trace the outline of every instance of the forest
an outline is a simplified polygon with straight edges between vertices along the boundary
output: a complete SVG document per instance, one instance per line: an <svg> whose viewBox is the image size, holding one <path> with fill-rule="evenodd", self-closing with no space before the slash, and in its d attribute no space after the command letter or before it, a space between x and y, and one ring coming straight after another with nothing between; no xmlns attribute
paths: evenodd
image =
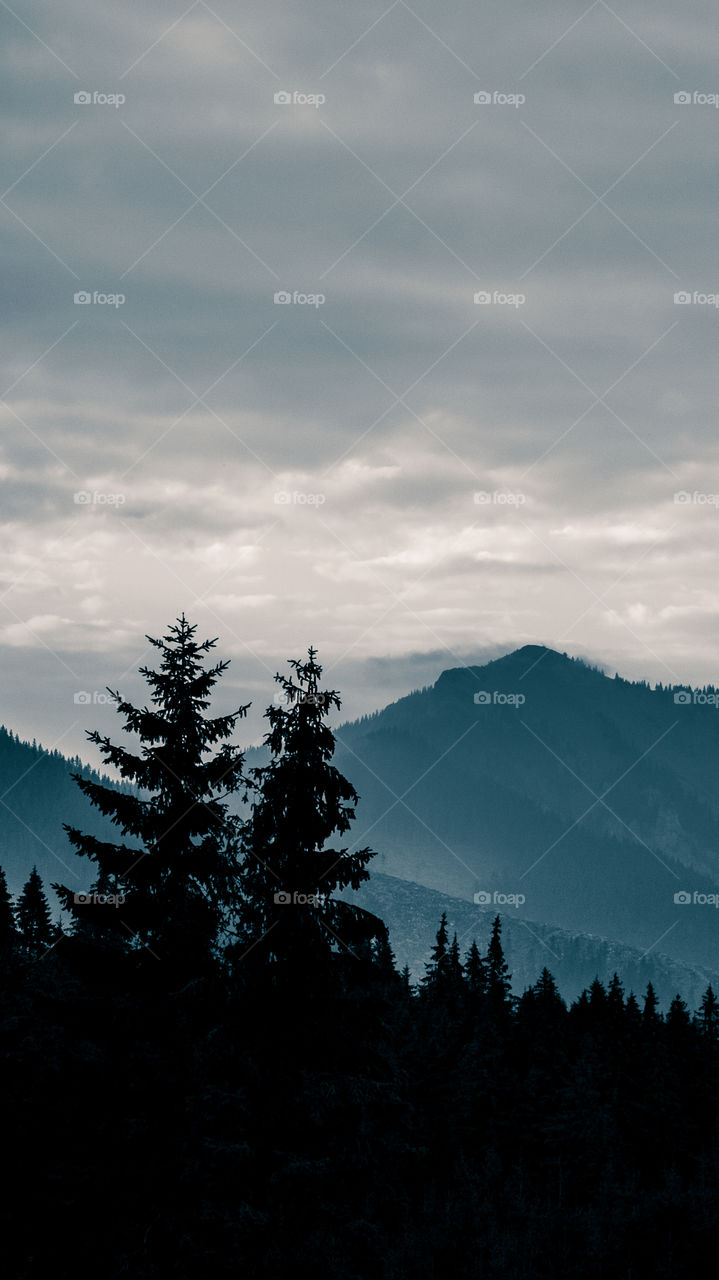
<svg viewBox="0 0 719 1280"><path fill-rule="evenodd" d="M653 990L627 992L620 976L592 985L568 1006L547 968L522 995L514 995L502 945L502 917L463 951L442 917L422 978L398 971L383 920L337 896L366 882L375 850L342 845L361 797L333 763L335 740L327 718L341 706L339 692L325 688L314 648L276 678L282 697L267 706L267 763L250 769L232 738L247 708L214 718L208 714L214 688L226 668L183 615L155 645L158 666L140 670L149 688L148 704L138 708L112 693L132 749L90 734L117 786L88 771L75 775L79 791L116 829L115 843L68 824L69 841L89 866L85 891L52 885L64 908L62 921L53 920L45 885L34 869L15 902L0 876L3 1131L10 1182L2 1201L7 1272L20 1280L93 1274L105 1277L311 1276L337 1280L436 1280L449 1274L507 1280L695 1275L704 1271L719 1227L719 1001L709 986L695 1011L678 996L663 1010Z"/></svg>

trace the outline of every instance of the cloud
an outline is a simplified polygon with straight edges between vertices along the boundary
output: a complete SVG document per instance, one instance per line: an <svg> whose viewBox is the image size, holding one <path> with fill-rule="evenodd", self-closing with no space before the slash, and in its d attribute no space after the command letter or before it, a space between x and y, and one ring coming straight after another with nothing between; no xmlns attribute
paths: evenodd
<svg viewBox="0 0 719 1280"><path fill-rule="evenodd" d="M7 110L6 187L0 217L7 245L0 424L0 492L5 553L0 592L0 637L28 706L10 699L6 715L39 735L67 711L67 665L105 686L99 667L122 671L183 607L223 641L250 687L262 690L269 668L313 642L357 692L352 707L399 694L452 658L540 639L658 679L677 666L685 680L710 678L717 507L695 496L719 492L714 358L719 309L708 302L675 305L674 293L715 294L714 109L674 103L678 90L712 92L719 38L708 1L679 16L670 4L640 4L621 18L601 2L583 15L564 0L522 14L458 0L441 13L426 1L332 9L195 4L188 14L155 0L139 9L30 0L21 23L7 13L1 92ZM525 96L522 105L474 104L478 90ZM277 91L324 96L324 103L274 101Z"/></svg>

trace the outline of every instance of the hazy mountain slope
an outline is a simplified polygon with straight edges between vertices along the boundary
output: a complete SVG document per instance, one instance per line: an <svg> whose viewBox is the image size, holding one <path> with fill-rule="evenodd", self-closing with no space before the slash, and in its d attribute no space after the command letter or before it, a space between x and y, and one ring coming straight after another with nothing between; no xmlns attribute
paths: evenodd
<svg viewBox="0 0 719 1280"><path fill-rule="evenodd" d="M655 950L644 956L639 949L587 934L571 934L559 928L520 919L512 909L501 913L504 946L512 976L513 990L518 994L536 981L544 965L551 970L565 999L572 999L597 976L605 983L618 971L627 991L634 990L638 996L644 993L648 982L652 982L664 1008L678 991L693 1009L697 1007L708 984L719 990L719 972L702 966L684 965ZM416 982L422 978L442 912L446 911L451 936L456 930L463 959L473 937L484 952L497 908L478 906L394 877L374 873L370 882L357 892L345 895L379 916L387 923L398 966L409 965Z"/></svg>
<svg viewBox="0 0 719 1280"><path fill-rule="evenodd" d="M43 748L23 742L0 726L0 865L5 870L11 892L17 895L35 863L48 890L51 883L58 881L79 889L87 888L92 878L92 867L72 851L63 828L63 822L86 830L101 838L116 838L116 829L96 811L81 793L71 777L73 771L99 782L101 776L77 759L67 759L58 752L47 753Z"/></svg>
<svg viewBox="0 0 719 1280"><path fill-rule="evenodd" d="M719 716L714 705L678 705L672 691L614 679L554 652L529 646L483 667L445 671L433 687L408 696L379 713L339 729L336 763L353 781L361 797L353 838L380 850L374 868L471 901L476 889L525 893L525 915L576 932L593 933L642 948L656 947L682 961L719 967L719 913L709 905L676 906L673 894L683 890L713 893L719 886L719 853L716 779L719 775ZM473 698L476 692L489 693L493 701L477 705ZM522 706L493 699L523 696Z"/></svg>

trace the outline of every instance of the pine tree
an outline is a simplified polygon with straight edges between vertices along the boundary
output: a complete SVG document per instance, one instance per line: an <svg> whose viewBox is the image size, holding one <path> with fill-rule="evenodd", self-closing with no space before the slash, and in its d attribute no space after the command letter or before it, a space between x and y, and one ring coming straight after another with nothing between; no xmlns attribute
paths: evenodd
<svg viewBox="0 0 719 1280"><path fill-rule="evenodd" d="M473 940L466 957L464 967L464 971L470 1003L473 1008L477 1008L486 994L487 984L485 965L478 948L476 940Z"/></svg>
<svg viewBox="0 0 719 1280"><path fill-rule="evenodd" d="M486 958L487 984L487 993L489 1008L495 1013L507 1013L511 1007L511 978L504 955L501 939L501 920L498 915L494 921Z"/></svg>
<svg viewBox="0 0 719 1280"><path fill-rule="evenodd" d="M7 960L17 948L19 939L11 897L7 885L7 881L4 871L0 867L0 961Z"/></svg>
<svg viewBox="0 0 719 1280"><path fill-rule="evenodd" d="M402 990L406 998L409 997L413 994L413 987L411 973L409 965L405 965L400 974Z"/></svg>
<svg viewBox="0 0 719 1280"><path fill-rule="evenodd" d="M331 895L349 887L356 890L370 876L366 866L375 853L367 847L351 852L346 848L327 847L331 838L349 831L358 797L354 787L331 763L336 741L326 719L332 709L342 706L338 691L320 689L321 666L316 662L316 650L310 647L307 660L290 660L291 676L275 675L282 694L280 701L268 707L265 716L270 726L264 740L271 757L269 764L252 770L253 805L242 843L240 931L233 953L240 958L262 941L258 956L275 971L280 965L286 974L294 966L325 965L330 954L371 955L376 940L387 935L383 922L369 912Z"/></svg>
<svg viewBox="0 0 719 1280"><path fill-rule="evenodd" d="M642 1014L642 1021L645 1029L653 1031L657 1028L661 1020L658 1010L658 1002L655 991L651 982L647 985Z"/></svg>
<svg viewBox="0 0 719 1280"><path fill-rule="evenodd" d="M94 894L76 895L63 886L55 886L65 908L94 930L115 932L130 950L144 944L158 959L170 960L174 969L196 971L207 964L231 906L237 878L236 823L228 815L225 798L243 787L243 753L227 741L238 719L246 714L247 706L214 719L205 716L211 690L229 665L227 660L206 668L203 663L217 640L195 641L196 629L182 615L162 639L147 638L160 655L159 669L139 668L151 691L151 706L138 709L110 689L127 732L140 738L141 754L134 754L95 732L87 734L107 764L113 766L133 789L119 790L74 774L74 780L91 802L127 836L140 845L112 844L66 826L70 840L78 852L92 860L99 869Z"/></svg>
<svg viewBox="0 0 719 1280"><path fill-rule="evenodd" d="M16 910L21 949L26 957L36 959L52 947L57 940L58 934L53 925L49 906L41 878L35 866L32 871L19 897Z"/></svg>
<svg viewBox="0 0 719 1280"><path fill-rule="evenodd" d="M425 991L434 991L445 975L448 955L448 933L446 912L443 911L429 961L425 967L425 974L422 980L422 986Z"/></svg>
<svg viewBox="0 0 719 1280"><path fill-rule="evenodd" d="M447 971L450 982L457 988L462 988L464 977L461 961L457 933L455 932L448 952L447 961Z"/></svg>
<svg viewBox="0 0 719 1280"><path fill-rule="evenodd" d="M719 1001L713 991L711 985L709 985L702 999L698 1020L698 1024L702 1035L712 1042L716 1042L719 1038Z"/></svg>

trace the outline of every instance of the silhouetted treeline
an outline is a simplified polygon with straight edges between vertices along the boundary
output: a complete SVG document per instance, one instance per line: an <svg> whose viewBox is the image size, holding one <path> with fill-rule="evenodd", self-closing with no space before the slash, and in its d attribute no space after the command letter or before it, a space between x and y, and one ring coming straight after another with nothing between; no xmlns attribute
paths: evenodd
<svg viewBox="0 0 719 1280"><path fill-rule="evenodd" d="M322 686L314 650L278 682L283 697L267 710L269 763L246 776L242 754L228 742L237 716L206 717L210 691L226 665L203 665L213 642L198 643L184 617L161 642L158 671L146 671L151 703L140 710L116 697L135 751L95 737L104 757L134 789L118 792L81 776L80 787L118 829L117 844L70 829L70 840L95 871L85 893L56 887L69 911L64 930L52 922L42 882L34 870L14 904L0 875L3 1148L9 1187L3 1197L5 1270L19 1280L40 1277L319 1277L336 1280L542 1279L556 1277L672 1277L703 1274L719 1227L719 1003L710 987L694 1013L678 998L662 1012L651 987L637 1000L616 977L605 987L597 980L568 1009L547 969L519 999L512 995L498 916L488 938L451 939L443 917L421 982L398 973L383 922L332 896L367 877L372 851L337 846L353 817L357 795L332 764L333 738L326 716L340 697ZM232 817L225 798L235 790L248 795L250 819Z"/></svg>

